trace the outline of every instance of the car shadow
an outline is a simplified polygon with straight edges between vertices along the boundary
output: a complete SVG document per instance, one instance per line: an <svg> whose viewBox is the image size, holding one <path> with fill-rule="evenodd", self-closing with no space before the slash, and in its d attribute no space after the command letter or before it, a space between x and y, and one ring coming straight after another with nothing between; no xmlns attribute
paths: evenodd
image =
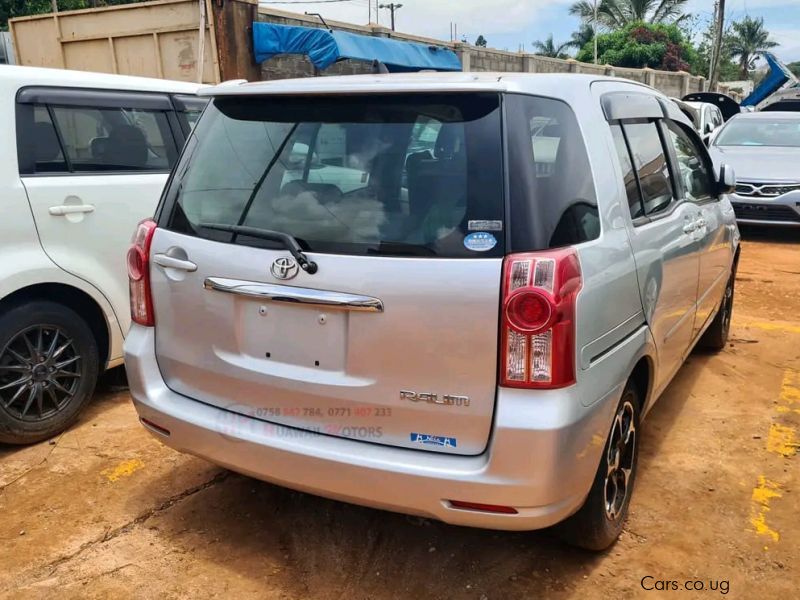
<svg viewBox="0 0 800 600"><path fill-rule="evenodd" d="M696 348L686 360L645 418L643 425L644 433L641 440L640 469L647 469L649 462L659 454L662 444L677 421L677 417L682 413L686 404L693 395L695 385L698 385L699 376L706 367L707 363L713 358L714 354Z"/></svg>
<svg viewBox="0 0 800 600"><path fill-rule="evenodd" d="M125 395L121 401L119 394L127 390L127 383L123 366L106 371L99 377L93 397L75 422L64 432L54 435L48 440L28 445L4 444L0 442L0 461L7 457L20 453L31 453L48 446L62 435L85 422L98 418L103 412L122 401L129 402L130 398Z"/></svg>
<svg viewBox="0 0 800 600"><path fill-rule="evenodd" d="M268 570L278 588L294 597L321 598L348 596L368 598L426 597L437 598L530 598L532 589L549 598L583 597L594 572L600 568L606 555L640 543L635 534L624 533L618 545L601 554L582 551L562 543L552 530L529 532L506 532L451 526L440 522L347 504L287 489L233 473L148 520L147 527L156 530L176 552L191 551L193 558L258 583ZM642 444L641 468L646 470L692 393L695 382L712 355L698 353L692 354L648 416ZM162 487L156 480L140 488L141 494Z"/></svg>
<svg viewBox="0 0 800 600"><path fill-rule="evenodd" d="M800 227L757 226L743 225L739 225L740 232L744 241L753 242L764 242L789 245L800 245Z"/></svg>
<svg viewBox="0 0 800 600"><path fill-rule="evenodd" d="M225 479L150 519L146 526L168 540L165 545L178 553L191 552L194 561L231 572L256 584L270 572L270 587L278 588L289 597L318 598L346 597L391 599L403 597L447 598L528 598L533 588L542 591L546 597L572 597L575 584L590 576L604 556L565 546L550 532L505 532L453 526L436 521L347 504L291 490L231 473Z"/></svg>

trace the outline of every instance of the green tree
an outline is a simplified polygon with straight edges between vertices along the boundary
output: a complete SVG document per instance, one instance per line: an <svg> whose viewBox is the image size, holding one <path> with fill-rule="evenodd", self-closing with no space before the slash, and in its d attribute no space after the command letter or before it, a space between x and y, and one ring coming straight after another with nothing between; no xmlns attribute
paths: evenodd
<svg viewBox="0 0 800 600"><path fill-rule="evenodd" d="M800 77L800 61L796 61L794 62L788 63L787 66L789 69L795 76Z"/></svg>
<svg viewBox="0 0 800 600"><path fill-rule="evenodd" d="M580 50L587 44L593 41L594 35L593 27L588 23L582 23L579 28L579 29L572 33L569 43L570 47Z"/></svg>
<svg viewBox="0 0 800 600"><path fill-rule="evenodd" d="M51 0L0 0L0 29L6 29L10 18L46 13L52 12L52 4ZM145 0L58 0L57 4L59 11L63 11L83 9L111 5L115 5L139 2Z"/></svg>
<svg viewBox="0 0 800 600"><path fill-rule="evenodd" d="M573 42L569 41L559 44L555 44L552 33L546 40L542 41L537 40L532 43L536 55L554 58L566 59L570 56L564 51L571 46Z"/></svg>
<svg viewBox="0 0 800 600"><path fill-rule="evenodd" d="M474 45L478 47L487 47L488 42L487 41L481 33L476 40Z"/></svg>
<svg viewBox="0 0 800 600"><path fill-rule="evenodd" d="M697 52L675 24L666 25L637 22L610 33L598 35L598 56L600 64L608 64L616 66L638 68L648 67L668 71L691 71L698 62ZM577 60L590 63L593 59L593 48L591 43L587 43L576 56Z"/></svg>
<svg viewBox="0 0 800 600"><path fill-rule="evenodd" d="M755 67L756 60L762 53L780 45L769 38L769 32L764 28L764 18L753 18L746 16L741 20L732 24L730 47L731 56L738 58L741 79L747 79L750 71Z"/></svg>
<svg viewBox="0 0 800 600"><path fill-rule="evenodd" d="M715 22L710 20L706 29L700 34L697 49L698 59L694 73L708 77L710 72L710 66L714 43ZM731 81L739 79L739 69L732 59L731 42L732 42L731 29L730 24L723 33L719 65L719 81Z"/></svg>
<svg viewBox="0 0 800 600"><path fill-rule="evenodd" d="M635 23L642 22L654 24L666 24L678 22L687 16L684 12L687 0L598 0L597 15L598 25L613 31ZM594 0L579 0L572 4L569 10L570 14L579 16L584 23L592 23L594 19Z"/></svg>

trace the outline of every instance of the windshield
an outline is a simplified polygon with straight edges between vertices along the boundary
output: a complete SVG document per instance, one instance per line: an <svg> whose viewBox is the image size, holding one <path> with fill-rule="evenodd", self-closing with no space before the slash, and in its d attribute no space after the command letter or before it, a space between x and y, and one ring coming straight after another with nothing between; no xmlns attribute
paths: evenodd
<svg viewBox="0 0 800 600"><path fill-rule="evenodd" d="M334 253L461 257L501 256L503 252L503 180L499 98L497 94L417 94L388 96L219 98L213 101L198 124L169 190L166 202L174 202L167 227L180 232L224 242L235 241L231 234L200 226L204 223L236 225L279 231L295 237L303 250ZM274 242L238 235L235 243L275 248Z"/></svg>
<svg viewBox="0 0 800 600"><path fill-rule="evenodd" d="M800 119L759 119L734 119L727 124L715 141L716 146L762 146L785 147L800 147Z"/></svg>

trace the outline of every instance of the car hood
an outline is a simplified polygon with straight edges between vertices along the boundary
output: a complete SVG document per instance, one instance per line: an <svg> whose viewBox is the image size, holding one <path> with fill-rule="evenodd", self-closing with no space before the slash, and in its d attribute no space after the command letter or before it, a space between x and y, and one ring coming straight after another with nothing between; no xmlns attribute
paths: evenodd
<svg viewBox="0 0 800 600"><path fill-rule="evenodd" d="M724 163L732 166L738 181L768 182L773 181L800 181L800 173L797 168L800 163L800 148L787 148L756 146L739 147L725 146L712 146L710 151L715 164Z"/></svg>

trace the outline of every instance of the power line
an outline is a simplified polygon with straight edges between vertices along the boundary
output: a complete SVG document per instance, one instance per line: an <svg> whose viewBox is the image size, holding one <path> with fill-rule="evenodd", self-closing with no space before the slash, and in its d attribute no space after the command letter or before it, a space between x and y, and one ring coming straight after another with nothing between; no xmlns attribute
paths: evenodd
<svg viewBox="0 0 800 600"><path fill-rule="evenodd" d="M401 9L404 4L394 3L388 4L380 4L377 8L382 8L389 9L391 13L391 27L392 31L395 31L395 11Z"/></svg>

